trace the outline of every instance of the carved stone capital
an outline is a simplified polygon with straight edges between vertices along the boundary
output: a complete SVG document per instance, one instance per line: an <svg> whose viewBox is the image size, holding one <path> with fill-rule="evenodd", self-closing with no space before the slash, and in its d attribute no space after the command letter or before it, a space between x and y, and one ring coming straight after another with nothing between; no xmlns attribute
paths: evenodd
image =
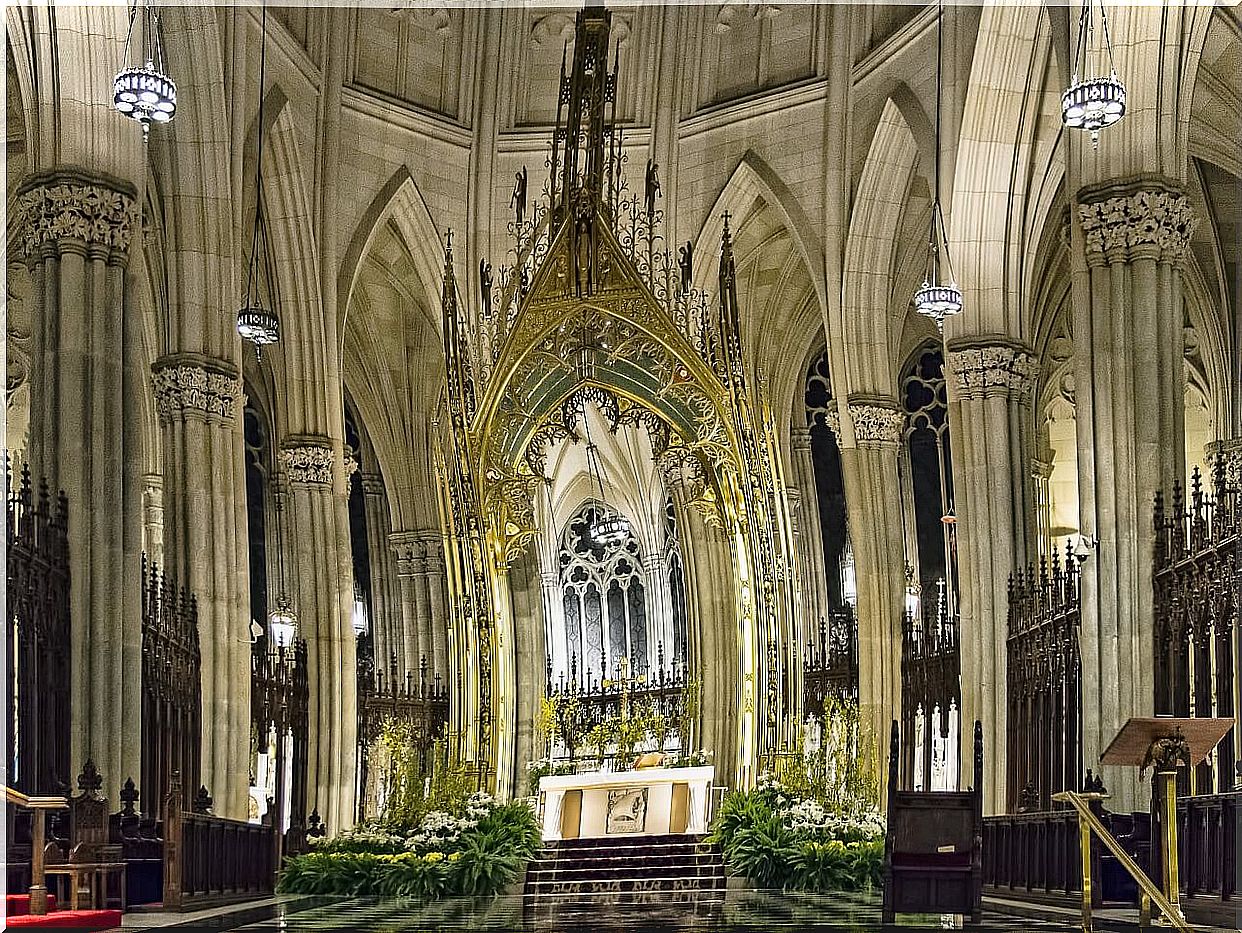
<svg viewBox="0 0 1242 933"><path fill-rule="evenodd" d="M280 462L290 484L308 486L329 486L332 482L332 472L334 457L330 441L325 437L299 436L285 441L279 452Z"/></svg>
<svg viewBox="0 0 1242 933"><path fill-rule="evenodd" d="M951 398L978 398L991 393L1017 394L1022 397L1028 396L1033 390L1040 369L1035 355L1015 346L999 344L986 346L967 347L949 351L946 360L945 374Z"/></svg>
<svg viewBox="0 0 1242 933"><path fill-rule="evenodd" d="M365 496L382 497L386 495L386 491L382 474L375 472L364 472L359 473L363 491Z"/></svg>
<svg viewBox="0 0 1242 933"><path fill-rule="evenodd" d="M18 196L17 211L21 218L25 246L30 257L37 256L46 243L59 247L76 241L87 248L104 248L117 259L127 253L132 235L139 226L140 210L133 189L121 182L111 182L69 172L57 172L32 179Z"/></svg>
<svg viewBox="0 0 1242 933"><path fill-rule="evenodd" d="M152 368L152 388L160 418L167 423L180 419L191 418L224 424L232 424L239 403L245 404L237 369L230 362L191 354L178 354L158 359Z"/></svg>
<svg viewBox="0 0 1242 933"><path fill-rule="evenodd" d="M855 440L860 447L897 447L901 441L906 419L905 413L893 407L870 403L852 402L848 406L851 420L854 427Z"/></svg>
<svg viewBox="0 0 1242 933"><path fill-rule="evenodd" d="M403 576L412 576L429 572L437 572L443 567L443 543L441 531L424 529L393 532L388 537L389 544L397 559L398 575Z"/></svg>
<svg viewBox="0 0 1242 933"><path fill-rule="evenodd" d="M1108 189L1097 192L1098 197L1087 196L1077 206L1080 223L1083 230L1088 263L1094 265L1110 262L1125 262L1142 253L1153 254L1163 260L1178 261L1184 256L1196 224L1194 213L1187 197L1179 191L1163 187L1150 188Z"/></svg>

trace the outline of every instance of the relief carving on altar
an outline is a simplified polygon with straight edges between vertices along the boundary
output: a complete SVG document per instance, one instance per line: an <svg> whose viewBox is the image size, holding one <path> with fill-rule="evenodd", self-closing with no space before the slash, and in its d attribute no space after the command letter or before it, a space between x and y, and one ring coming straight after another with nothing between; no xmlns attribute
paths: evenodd
<svg viewBox="0 0 1242 933"><path fill-rule="evenodd" d="M648 787L612 789L608 794L608 806L605 831L608 834L635 833L644 833L647 807Z"/></svg>

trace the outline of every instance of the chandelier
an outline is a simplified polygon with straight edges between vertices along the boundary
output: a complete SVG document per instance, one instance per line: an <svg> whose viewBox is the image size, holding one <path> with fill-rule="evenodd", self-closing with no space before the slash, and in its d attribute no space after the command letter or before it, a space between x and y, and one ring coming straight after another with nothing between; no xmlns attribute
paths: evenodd
<svg viewBox="0 0 1242 933"><path fill-rule="evenodd" d="M932 319L941 330L945 318L962 312L962 293L953 280L947 235L940 198L941 182L941 134L943 8L942 1L937 10L936 116L935 123L934 194L930 225L927 262L924 281L913 297L913 303L917 312Z"/></svg>
<svg viewBox="0 0 1242 933"><path fill-rule="evenodd" d="M261 12L261 49L258 93L259 97L256 138L255 214L252 235L252 245L247 271L245 300L237 315L237 332L244 340L253 344L258 358L263 346L277 343L280 335L279 321L272 306L270 283L268 289L268 305L263 303L259 281L259 263L266 254L266 230L263 215L262 176L266 39L266 5Z"/></svg>
<svg viewBox="0 0 1242 933"><path fill-rule="evenodd" d="M123 115L141 124L145 141L152 123L167 123L173 119L176 109L176 85L165 72L165 65L159 34L158 17L151 0L140 0L131 7L122 68L114 78L114 108ZM136 64L129 64L131 43L139 16L139 53Z"/></svg>
<svg viewBox="0 0 1242 933"><path fill-rule="evenodd" d="M1081 11L1074 69L1071 85L1062 94L1062 113L1064 125L1068 128L1089 131L1094 148L1098 146L1099 130L1117 122L1124 116L1126 107L1126 89L1116 74L1105 9L1101 1L1099 13L1103 43L1096 53L1098 70L1092 67L1092 47L1094 36L1093 0L1085 0ZM1102 58L1107 58L1108 75L1104 75Z"/></svg>

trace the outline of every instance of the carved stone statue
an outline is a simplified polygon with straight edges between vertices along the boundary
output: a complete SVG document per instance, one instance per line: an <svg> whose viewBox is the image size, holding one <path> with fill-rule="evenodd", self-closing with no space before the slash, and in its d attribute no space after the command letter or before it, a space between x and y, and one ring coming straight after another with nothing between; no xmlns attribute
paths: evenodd
<svg viewBox="0 0 1242 933"><path fill-rule="evenodd" d="M482 305L482 309L484 317L490 317L492 309L491 306L491 292L493 280L491 264L485 259L481 259L479 270Z"/></svg>
<svg viewBox="0 0 1242 933"><path fill-rule="evenodd" d="M520 227L524 221L527 205L528 176L527 167L523 166L521 170L515 174L515 183L509 206L515 211L517 225Z"/></svg>
<svg viewBox="0 0 1242 933"><path fill-rule="evenodd" d="M678 264L680 269L681 291L688 292L692 286L693 272L693 245L690 240L678 249Z"/></svg>
<svg viewBox="0 0 1242 933"><path fill-rule="evenodd" d="M654 214L656 200L661 194L660 183L658 179L658 165L654 160L648 159L645 178L645 206L648 218Z"/></svg>

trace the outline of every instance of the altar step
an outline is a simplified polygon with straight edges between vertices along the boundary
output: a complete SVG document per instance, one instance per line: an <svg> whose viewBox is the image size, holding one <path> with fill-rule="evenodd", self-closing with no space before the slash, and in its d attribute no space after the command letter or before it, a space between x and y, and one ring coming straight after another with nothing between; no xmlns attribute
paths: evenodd
<svg viewBox="0 0 1242 933"><path fill-rule="evenodd" d="M706 908L723 904L727 882L722 854L702 842L703 836L637 836L623 842L614 838L565 840L542 847L527 868L523 905L528 914L559 916L581 913L595 907L639 906L646 907L672 906Z"/></svg>

